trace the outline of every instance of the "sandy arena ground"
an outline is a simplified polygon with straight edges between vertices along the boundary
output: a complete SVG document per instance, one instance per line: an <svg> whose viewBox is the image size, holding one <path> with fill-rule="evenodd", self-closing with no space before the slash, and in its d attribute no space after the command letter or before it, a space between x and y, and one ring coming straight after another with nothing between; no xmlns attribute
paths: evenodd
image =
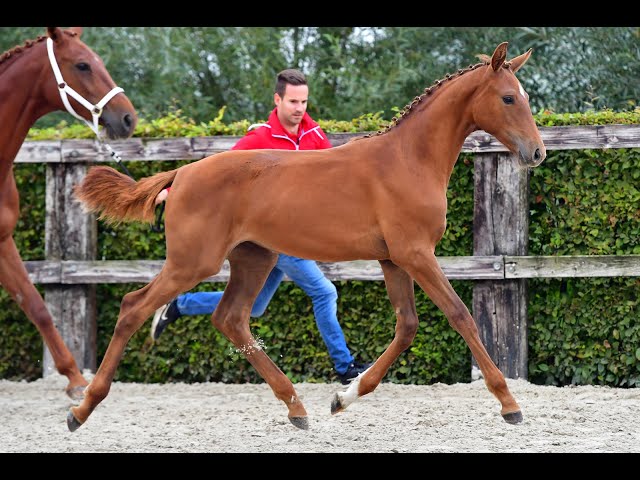
<svg viewBox="0 0 640 480"><path fill-rule="evenodd" d="M330 403L335 392L345 388L339 384L297 384L296 389L309 413L310 429L303 432L289 423L285 405L277 400L267 384L150 384L114 383L109 394L83 426L72 434L66 427L66 414L72 403L63 392L67 378L56 374L34 382L0 381L0 452L390 452L640 452L640 389L621 389L593 386L563 387L537 386L522 380L509 380L509 385L524 414L524 423L510 426L501 419L499 402L489 393L482 380L467 384L418 386L383 383L371 394L362 398L338 415L330 415Z"/></svg>

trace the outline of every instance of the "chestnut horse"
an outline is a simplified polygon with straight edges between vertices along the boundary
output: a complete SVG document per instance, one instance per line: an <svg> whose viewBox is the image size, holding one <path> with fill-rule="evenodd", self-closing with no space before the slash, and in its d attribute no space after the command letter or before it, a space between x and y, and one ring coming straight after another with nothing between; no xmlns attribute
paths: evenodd
<svg viewBox="0 0 640 480"><path fill-rule="evenodd" d="M331 412L336 413L375 389L397 357L412 344L418 325L413 286L414 279L445 315L453 328L463 337L479 365L488 388L502 404L501 414L508 423L521 423L522 413L504 378L482 345L474 320L440 268L434 251L446 228L447 184L467 135L482 128L503 143L524 167L538 166L547 154L533 118L526 93L514 74L528 60L531 50L506 63L507 42L500 44L491 57L482 56L483 62L460 70L426 89L384 130L332 149L315 151L241 150L222 152L171 171L163 172L137 182L109 167L94 166L74 192L89 211L98 212L108 221L154 221L154 197L169 184L173 186L166 207L166 261L160 273L145 287L124 296L113 335L102 362L81 403L69 411L66 422L72 432L81 426L107 394L128 341L157 308L219 271L226 257L230 263L230 278L221 301L210 320L244 355L288 408L288 418L297 428L308 428L307 413L292 384L255 340L248 325L252 304L281 252L304 258L333 262L361 259L379 259L384 275L387 291L397 317L394 339L374 364L332 399Z"/></svg>
<svg viewBox="0 0 640 480"><path fill-rule="evenodd" d="M13 239L13 234L19 215L19 196L12 170L13 162L29 130L36 120L50 112L64 110L85 121L98 134L98 123L103 125L109 138L127 138L133 133L138 118L130 101L114 83L100 58L80 40L81 28L63 29L48 26L47 35L26 42L0 55L0 282L38 330L51 353L56 369L70 380L65 392L73 399L82 398L82 392L88 383L81 374L75 361L56 328L41 296L30 280Z"/></svg>

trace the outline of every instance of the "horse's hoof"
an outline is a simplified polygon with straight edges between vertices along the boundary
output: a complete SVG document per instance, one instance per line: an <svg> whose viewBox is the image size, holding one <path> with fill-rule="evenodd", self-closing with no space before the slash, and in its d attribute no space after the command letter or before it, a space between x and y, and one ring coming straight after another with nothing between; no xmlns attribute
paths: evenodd
<svg viewBox="0 0 640 480"><path fill-rule="evenodd" d="M342 411L344 408L337 393L336 393L331 403L331 414L333 415Z"/></svg>
<svg viewBox="0 0 640 480"><path fill-rule="evenodd" d="M289 417L290 422L296 427L303 430L308 430L309 426L308 417Z"/></svg>
<svg viewBox="0 0 640 480"><path fill-rule="evenodd" d="M68 429L72 432L76 431L82 424L76 419L71 410L68 412L67 419L67 423Z"/></svg>
<svg viewBox="0 0 640 480"><path fill-rule="evenodd" d="M81 401L84 397L84 391L86 387L86 385L84 386L78 386L70 388L66 390L65 391L68 396L73 400L76 401Z"/></svg>
<svg viewBox="0 0 640 480"><path fill-rule="evenodd" d="M504 420L508 423L511 424L518 424L523 422L523 416L520 410L515 412L508 413L502 415Z"/></svg>

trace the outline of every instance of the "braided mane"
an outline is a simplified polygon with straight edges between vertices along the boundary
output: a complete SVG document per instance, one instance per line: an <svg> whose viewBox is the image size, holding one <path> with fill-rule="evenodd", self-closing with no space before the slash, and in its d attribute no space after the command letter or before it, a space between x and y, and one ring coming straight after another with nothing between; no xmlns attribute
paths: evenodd
<svg viewBox="0 0 640 480"><path fill-rule="evenodd" d="M11 57L21 53L25 48L30 48L36 44L45 40L48 38L46 35L40 35L34 40L26 40L23 45L19 45L14 47L0 55L0 65ZM63 33L73 37L77 35L77 33L72 31L67 30L63 30Z"/></svg>
<svg viewBox="0 0 640 480"><path fill-rule="evenodd" d="M446 75L441 79L436 81L430 86L424 89L424 92L420 95L415 97L411 103L407 104L399 114L399 116L394 116L390 124L383 129L368 134L364 136L355 138L354 140L361 139L384 134L394 127L411 112L412 109L421 103L424 99L430 95L445 82L451 80L480 67L489 65L491 58L487 55L481 54L477 56L483 61L479 63L470 65L466 68L457 70L455 73ZM502 66L507 69L511 66L510 62L505 62Z"/></svg>

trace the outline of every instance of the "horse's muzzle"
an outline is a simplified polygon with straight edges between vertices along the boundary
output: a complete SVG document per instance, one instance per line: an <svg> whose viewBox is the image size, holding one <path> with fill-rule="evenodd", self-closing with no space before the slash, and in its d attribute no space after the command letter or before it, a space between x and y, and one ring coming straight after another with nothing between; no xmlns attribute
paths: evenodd
<svg viewBox="0 0 640 480"><path fill-rule="evenodd" d="M125 112L113 112L104 110L99 121L105 129L107 137L112 140L119 139L129 138L133 133L137 123L137 117L135 113Z"/></svg>
<svg viewBox="0 0 640 480"><path fill-rule="evenodd" d="M536 167L542 163L546 157L546 148L544 146L527 149L519 148L519 158L521 162L524 166L531 167Z"/></svg>

